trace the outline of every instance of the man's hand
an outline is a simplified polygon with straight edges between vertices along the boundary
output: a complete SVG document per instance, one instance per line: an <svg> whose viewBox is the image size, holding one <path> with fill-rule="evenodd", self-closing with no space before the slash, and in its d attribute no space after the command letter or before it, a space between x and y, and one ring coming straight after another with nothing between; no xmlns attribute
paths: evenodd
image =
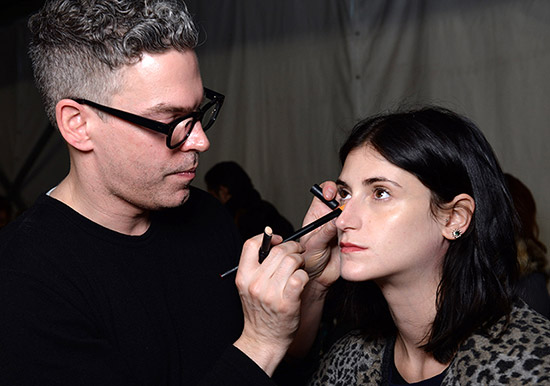
<svg viewBox="0 0 550 386"><path fill-rule="evenodd" d="M302 306L300 326L295 338L288 351L288 359L300 359L305 357L311 348L316 337L322 314L325 298L329 288L340 275L340 257L337 242L337 230L333 220L301 238L300 242L305 251L303 255L305 262L305 269L308 273L310 280L302 295ZM304 224L308 224L327 214L331 209L318 198L314 198L304 219ZM336 183L328 181L323 184L323 197L330 201L336 197Z"/></svg>
<svg viewBox="0 0 550 386"><path fill-rule="evenodd" d="M299 241L304 248L305 269L308 273L311 279L327 288L335 281L337 280L340 274L340 263L339 252L337 242L337 230L333 220L323 226L308 234L303 236ZM314 198L304 219L304 224L310 223L325 215L331 210L323 203L319 199ZM335 199L337 190L334 182L328 181L322 184L323 194L327 200Z"/></svg>
<svg viewBox="0 0 550 386"><path fill-rule="evenodd" d="M261 242L261 236L257 236L245 242L236 278L236 282L242 302L245 322L242 336L233 344L258 364L267 374L271 376L286 352L299 326L300 318L301 294L309 279L307 273L301 268L304 264L303 249L299 243L289 242L273 247L263 263L259 265L258 254ZM283 239L277 235L273 235L273 243L280 243Z"/></svg>

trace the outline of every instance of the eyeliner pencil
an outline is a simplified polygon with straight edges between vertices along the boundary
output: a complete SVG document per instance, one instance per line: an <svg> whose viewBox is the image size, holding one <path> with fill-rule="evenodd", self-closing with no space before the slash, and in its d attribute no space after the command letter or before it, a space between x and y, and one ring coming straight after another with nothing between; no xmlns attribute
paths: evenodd
<svg viewBox="0 0 550 386"><path fill-rule="evenodd" d="M294 241L328 222L337 217L342 213L342 209L344 208L345 204L344 204L326 215L316 220L300 229L283 241L283 243L289 241Z"/></svg>
<svg viewBox="0 0 550 386"><path fill-rule="evenodd" d="M322 192L322 188L317 184L315 184L310 188L310 192L316 197L324 203L331 209L336 209L339 205L339 204L337 200L333 199L329 201L325 199Z"/></svg>
<svg viewBox="0 0 550 386"><path fill-rule="evenodd" d="M259 250L259 262L262 263L269 253L270 250L270 246L273 232L272 230L268 225L264 230L264 232L261 246ZM222 278L233 272L234 272L238 269L238 265L220 275Z"/></svg>
<svg viewBox="0 0 550 386"><path fill-rule="evenodd" d="M273 232L271 228L267 225L264 230L264 232L261 246L259 250L259 261L261 264L268 255L270 250L272 236Z"/></svg>
<svg viewBox="0 0 550 386"><path fill-rule="evenodd" d="M298 239L308 233L316 229L337 217L341 214L345 204L344 204L334 210L326 215L320 218L305 226L297 231L292 235L283 241L283 243L289 241L294 241ZM238 269L238 265L220 275L222 278L235 271Z"/></svg>

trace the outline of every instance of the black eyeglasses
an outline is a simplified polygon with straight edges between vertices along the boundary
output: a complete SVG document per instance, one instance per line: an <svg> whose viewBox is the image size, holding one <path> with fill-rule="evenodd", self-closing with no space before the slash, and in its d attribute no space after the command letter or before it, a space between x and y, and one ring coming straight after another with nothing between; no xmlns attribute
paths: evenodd
<svg viewBox="0 0 550 386"><path fill-rule="evenodd" d="M132 123L166 135L166 144L168 148L175 149L185 142L190 135L196 123L200 121L204 131L208 130L214 123L224 102L225 96L210 89L204 88L204 95L209 101L196 111L175 119L169 123L163 123L124 111L106 106L84 99L73 98L75 102L88 105L104 112Z"/></svg>

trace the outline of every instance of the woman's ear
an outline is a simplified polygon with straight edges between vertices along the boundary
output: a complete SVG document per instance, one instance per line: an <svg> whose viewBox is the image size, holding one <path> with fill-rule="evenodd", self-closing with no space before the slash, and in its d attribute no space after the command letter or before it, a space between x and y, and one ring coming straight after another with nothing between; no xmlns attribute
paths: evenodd
<svg viewBox="0 0 550 386"><path fill-rule="evenodd" d="M56 121L61 134L67 143L76 149L84 152L91 151L93 147L89 131L90 129L89 120L90 118L89 111L85 110L84 106L70 99L61 99L56 106Z"/></svg>
<svg viewBox="0 0 550 386"><path fill-rule="evenodd" d="M469 226L473 216L475 208L475 201L469 194L459 194L447 205L447 209L445 210L446 220L442 232L444 237L450 240L456 239L460 237L465 233Z"/></svg>

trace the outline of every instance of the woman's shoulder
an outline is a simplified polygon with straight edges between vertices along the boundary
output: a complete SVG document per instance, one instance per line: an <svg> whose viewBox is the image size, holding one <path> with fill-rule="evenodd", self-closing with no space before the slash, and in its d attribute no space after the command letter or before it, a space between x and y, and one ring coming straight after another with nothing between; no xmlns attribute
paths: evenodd
<svg viewBox="0 0 550 386"><path fill-rule="evenodd" d="M310 385L345 384L378 384L382 376L382 363L385 350L388 344L388 339L368 339L358 330L353 330L334 343L328 352L324 354L317 372L312 378Z"/></svg>
<svg viewBox="0 0 550 386"><path fill-rule="evenodd" d="M516 340L521 342L526 347L530 347L533 349L543 346L547 347L547 354L550 358L550 320L534 310L522 300L518 299L514 305L510 316L510 320L501 338L497 336L497 339L513 344ZM502 319L500 323L505 323Z"/></svg>
<svg viewBox="0 0 550 386"><path fill-rule="evenodd" d="M392 338L386 338L382 337L378 338L372 338L365 335L360 329L351 331L335 342L335 343L331 348L329 352L335 352L339 354L357 357L364 357L367 353L373 358L382 355L389 342Z"/></svg>
<svg viewBox="0 0 550 386"><path fill-rule="evenodd" d="M524 346L533 348L543 343L547 345L550 341L550 321L539 313L534 310L521 299L517 299L512 308L509 318L503 317L496 323L484 331L471 337L470 340L478 340L488 344L500 347L504 347L508 345L516 345L518 341Z"/></svg>
<svg viewBox="0 0 550 386"><path fill-rule="evenodd" d="M510 315L509 324L504 317L484 332L476 333L462 344L451 367L459 374L462 381L466 381L465 376L470 381L488 384L494 383L507 384L520 381L526 384L548 384L550 380L550 321L527 306L521 299L514 306Z"/></svg>

